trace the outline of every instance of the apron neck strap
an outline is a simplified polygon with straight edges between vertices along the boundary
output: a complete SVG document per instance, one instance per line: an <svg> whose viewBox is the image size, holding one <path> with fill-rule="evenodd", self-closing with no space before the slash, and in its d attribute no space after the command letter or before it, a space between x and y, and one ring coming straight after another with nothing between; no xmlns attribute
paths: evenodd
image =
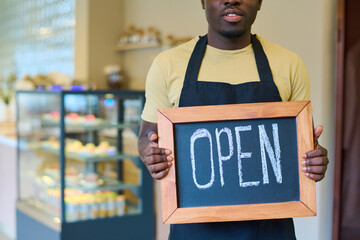
<svg viewBox="0 0 360 240"><path fill-rule="evenodd" d="M206 50L207 42L207 35L203 35L205 36L200 36L200 37L196 44L189 61L188 64L185 77L185 83L190 82L197 82L200 69L203 58Z"/></svg>
<svg viewBox="0 0 360 240"><path fill-rule="evenodd" d="M259 76L260 77L260 81L267 82L274 82L268 59L259 40L257 38L255 34L254 34L252 35L251 36L251 40L254 53Z"/></svg>

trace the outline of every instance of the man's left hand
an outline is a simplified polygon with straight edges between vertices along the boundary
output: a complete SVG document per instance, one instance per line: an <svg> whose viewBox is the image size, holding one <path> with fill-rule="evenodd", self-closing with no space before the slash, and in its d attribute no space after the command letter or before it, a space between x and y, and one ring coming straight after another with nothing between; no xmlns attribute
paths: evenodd
<svg viewBox="0 0 360 240"><path fill-rule="evenodd" d="M315 149L304 154L303 155L304 160L302 163L302 170L308 178L312 179L313 180L318 181L322 180L325 176L325 173L327 169L327 166L329 162L327 155L327 150L320 145L318 143L318 139L320 136L323 130L323 126L319 126L314 129L314 138L315 142L314 145Z"/></svg>

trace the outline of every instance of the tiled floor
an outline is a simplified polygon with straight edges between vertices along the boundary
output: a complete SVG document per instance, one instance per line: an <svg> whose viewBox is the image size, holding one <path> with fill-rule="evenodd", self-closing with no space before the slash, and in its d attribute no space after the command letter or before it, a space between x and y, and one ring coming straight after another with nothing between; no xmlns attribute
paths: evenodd
<svg viewBox="0 0 360 240"><path fill-rule="evenodd" d="M8 237L0 231L0 240L15 240Z"/></svg>

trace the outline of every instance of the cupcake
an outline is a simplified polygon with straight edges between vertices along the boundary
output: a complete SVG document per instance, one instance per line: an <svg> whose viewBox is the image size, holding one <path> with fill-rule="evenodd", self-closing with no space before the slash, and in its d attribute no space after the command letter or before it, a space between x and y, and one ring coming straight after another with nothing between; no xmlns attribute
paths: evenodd
<svg viewBox="0 0 360 240"><path fill-rule="evenodd" d="M98 186L101 185L101 181L102 182L99 178L98 174L94 173L88 173L88 175L87 173L82 181L82 185L87 188L93 188Z"/></svg>

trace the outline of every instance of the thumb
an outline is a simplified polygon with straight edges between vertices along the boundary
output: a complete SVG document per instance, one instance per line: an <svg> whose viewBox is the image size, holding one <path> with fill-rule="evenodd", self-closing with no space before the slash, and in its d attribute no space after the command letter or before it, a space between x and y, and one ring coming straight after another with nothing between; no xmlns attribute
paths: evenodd
<svg viewBox="0 0 360 240"><path fill-rule="evenodd" d="M315 145L317 145L318 139L321 135L323 131L323 126L321 125L319 126L317 126L314 130L314 137Z"/></svg>
<svg viewBox="0 0 360 240"><path fill-rule="evenodd" d="M148 134L148 139L152 142L156 142L158 139L158 137L157 133L153 132L155 131L150 131Z"/></svg>

